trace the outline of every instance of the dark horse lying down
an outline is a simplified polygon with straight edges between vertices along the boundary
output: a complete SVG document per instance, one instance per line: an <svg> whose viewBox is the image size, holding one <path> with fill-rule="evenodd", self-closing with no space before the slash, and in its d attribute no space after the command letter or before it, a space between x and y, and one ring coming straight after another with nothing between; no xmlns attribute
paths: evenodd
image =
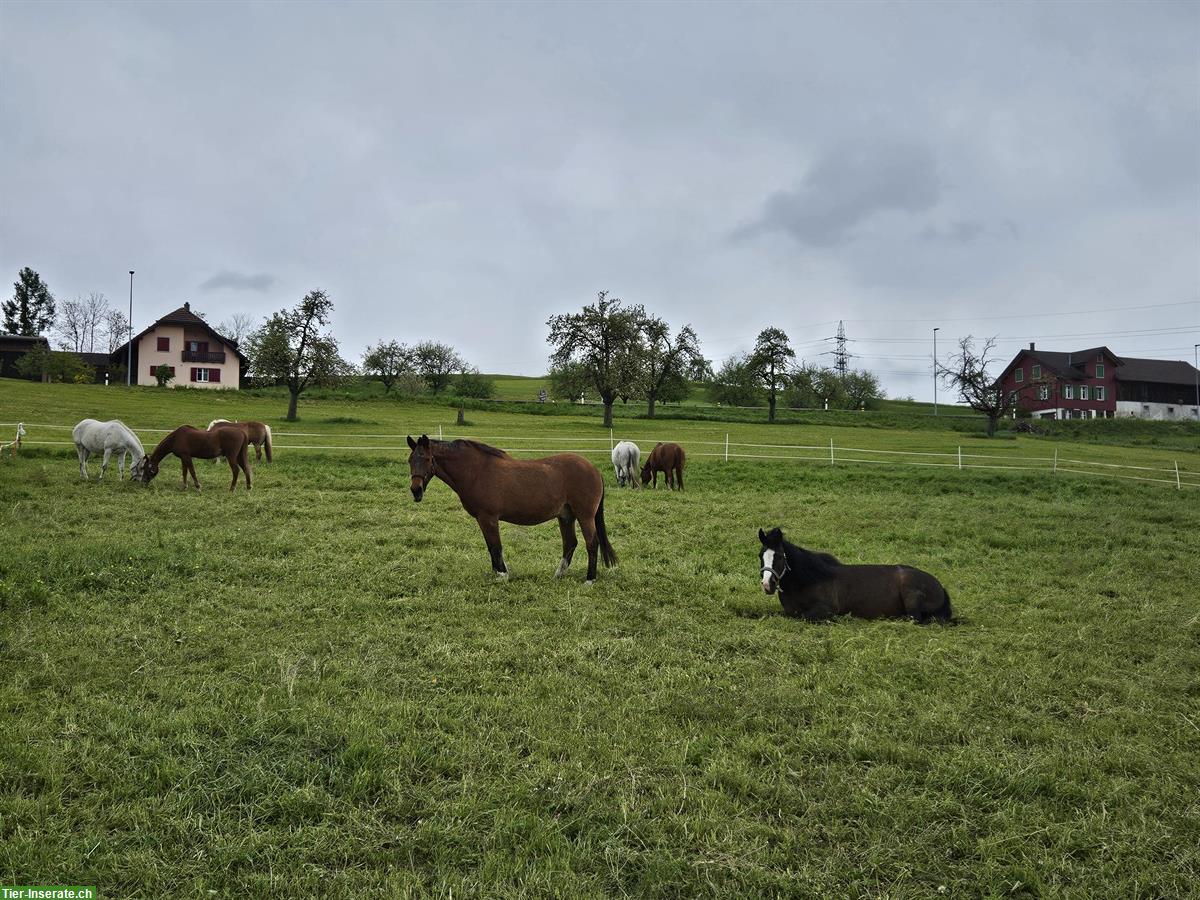
<svg viewBox="0 0 1200 900"><path fill-rule="evenodd" d="M604 480L597 467L579 455L567 453L531 460L517 460L502 450L471 440L436 441L423 434L417 441L408 436L411 489L415 501L421 502L430 480L435 476L447 484L458 496L465 510L477 520L488 548L494 573L503 580L509 576L500 541L499 521L529 526L558 518L564 551L556 575L561 578L566 572L578 543L574 524L578 522L588 554L587 583L596 580L598 553L607 567L615 565L618 559L608 539L604 517Z"/></svg>
<svg viewBox="0 0 1200 900"><path fill-rule="evenodd" d="M902 565L844 565L831 555L809 551L785 541L781 529L775 528L768 533L758 530L762 547L760 558L763 590L769 595L777 590L785 614L816 621L847 614L868 618L899 617L907 616L922 624L933 618L946 624L952 617L949 595L935 577L918 569Z"/></svg>

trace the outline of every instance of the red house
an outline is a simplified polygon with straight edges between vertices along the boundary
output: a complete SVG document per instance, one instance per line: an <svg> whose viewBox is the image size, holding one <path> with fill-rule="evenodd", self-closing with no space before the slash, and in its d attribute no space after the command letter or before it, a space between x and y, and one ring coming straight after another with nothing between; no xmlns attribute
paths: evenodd
<svg viewBox="0 0 1200 900"><path fill-rule="evenodd" d="M1119 415L1171 419L1200 418L1194 390L1198 373L1192 365L1182 362L1118 357L1105 346L1070 352L1039 351L1032 342L1028 349L1020 351L1001 374L998 380L1009 397L1015 399L1017 408L1040 418L1109 418Z"/></svg>

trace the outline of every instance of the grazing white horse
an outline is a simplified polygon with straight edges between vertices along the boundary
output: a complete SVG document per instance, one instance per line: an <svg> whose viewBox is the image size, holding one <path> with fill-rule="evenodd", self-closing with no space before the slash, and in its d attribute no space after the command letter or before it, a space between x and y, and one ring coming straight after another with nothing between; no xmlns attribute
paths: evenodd
<svg viewBox="0 0 1200 900"><path fill-rule="evenodd" d="M630 441L622 441L615 446L612 452L612 460L616 473L618 484L622 486L629 484L634 487L638 486L637 478L640 462L640 449L636 444Z"/></svg>
<svg viewBox="0 0 1200 900"><path fill-rule="evenodd" d="M78 452L81 478L88 479L87 461L91 455L103 453L100 476L101 480L113 453L118 453L119 478L123 478L126 454L132 455L133 462L130 468L131 479L139 478L145 454L142 444L136 435L119 420L103 422L92 419L84 419L75 426L72 436Z"/></svg>

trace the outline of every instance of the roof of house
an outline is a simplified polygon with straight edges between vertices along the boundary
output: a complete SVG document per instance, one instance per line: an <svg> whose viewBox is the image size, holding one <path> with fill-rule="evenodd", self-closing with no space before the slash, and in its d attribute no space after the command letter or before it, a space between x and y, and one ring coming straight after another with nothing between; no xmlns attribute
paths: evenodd
<svg viewBox="0 0 1200 900"><path fill-rule="evenodd" d="M21 346L40 343L49 346L49 340L43 335L29 336L4 333L0 333L0 345L7 345L10 350L17 346Z"/></svg>
<svg viewBox="0 0 1200 900"><path fill-rule="evenodd" d="M1197 380L1197 371L1192 364L1183 361L1125 358L1116 373L1118 380L1192 385Z"/></svg>
<svg viewBox="0 0 1200 900"><path fill-rule="evenodd" d="M86 364L98 368L108 367L111 363L111 354L105 353L86 352L78 354Z"/></svg>
<svg viewBox="0 0 1200 900"><path fill-rule="evenodd" d="M998 380L1003 380L1013 368L1026 359L1043 367L1059 377L1073 380L1086 378L1085 365L1101 354L1107 355L1115 366L1115 375L1118 380L1128 382L1132 381L1174 384L1194 384L1198 371L1188 362L1124 357L1118 357L1104 345L1079 351L1066 352L1025 349L1019 351L1003 372Z"/></svg>
<svg viewBox="0 0 1200 900"><path fill-rule="evenodd" d="M160 325L188 327L198 327L203 329L226 345L244 362L245 358L238 348L236 341L219 333L202 318L190 311L190 302L186 302L183 306L169 313L157 320L133 338L135 343L148 333ZM113 351L113 355L125 352L128 342L121 345Z"/></svg>

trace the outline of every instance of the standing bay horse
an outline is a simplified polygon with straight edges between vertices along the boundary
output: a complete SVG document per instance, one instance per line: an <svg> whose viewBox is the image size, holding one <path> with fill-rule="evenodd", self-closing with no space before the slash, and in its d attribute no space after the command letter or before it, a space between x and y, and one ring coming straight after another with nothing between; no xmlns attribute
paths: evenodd
<svg viewBox="0 0 1200 900"><path fill-rule="evenodd" d="M643 486L649 484L653 476L653 486L657 488L657 474L662 471L665 475L665 480L669 488L683 490L684 486L683 473L686 455L682 447L675 443L660 443L654 447L641 471L641 481Z"/></svg>
<svg viewBox="0 0 1200 900"><path fill-rule="evenodd" d="M160 461L167 455L173 453L181 459L183 474L183 486L186 491L189 470L197 492L201 489L192 460L196 458L205 459L215 459L222 456L228 461L233 475L230 491L234 491L237 485L239 466L245 475L246 490L251 490L251 478L247 451L248 441L244 432L238 428L219 427L211 431L198 429L187 425L178 428L167 435L144 461L142 469L142 481L147 484L158 474Z"/></svg>
<svg viewBox="0 0 1200 900"><path fill-rule="evenodd" d="M265 450L267 462L272 462L272 435L270 427L264 423L250 420L235 423L225 419L216 419L209 423L207 430L213 430L215 426L230 427L240 429L246 434L249 444L254 446L257 461L261 461L264 449Z"/></svg>
<svg viewBox="0 0 1200 900"><path fill-rule="evenodd" d="M785 615L818 621L846 614L870 619L908 616L920 624L935 619L943 623L950 622L952 615L949 594L934 575L906 565L844 565L831 555L807 550L785 541L781 529L775 528L766 534L759 528L762 589L768 596L777 590Z"/></svg>
<svg viewBox="0 0 1200 900"><path fill-rule="evenodd" d="M436 475L458 495L464 509L477 520L488 548L495 576L506 580L509 572L503 558L499 527L501 521L521 525L536 525L557 517L562 537L563 555L555 577L565 575L578 543L574 527L577 520L588 552L587 584L596 581L598 550L607 568L617 564L617 556L608 540L604 518L604 479L597 467L579 455L566 453L533 460L517 460L502 450L471 440L437 441L422 435L417 441L409 435L411 488L415 501L420 503L431 479Z"/></svg>

